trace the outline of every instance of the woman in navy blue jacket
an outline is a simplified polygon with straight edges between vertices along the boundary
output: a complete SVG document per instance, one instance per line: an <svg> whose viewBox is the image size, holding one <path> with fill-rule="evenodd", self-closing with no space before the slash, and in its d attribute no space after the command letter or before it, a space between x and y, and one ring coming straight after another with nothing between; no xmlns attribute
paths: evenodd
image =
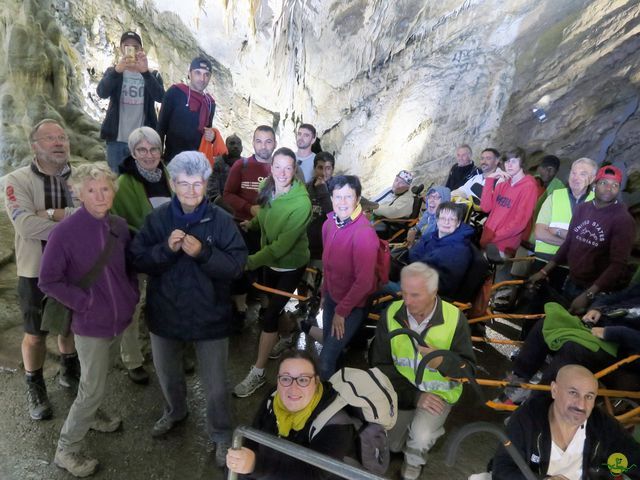
<svg viewBox="0 0 640 480"><path fill-rule="evenodd" d="M419 261L427 264L439 272L439 284L438 293L443 296L448 297L455 295L471 263L473 256L473 252L471 248L471 238L475 231L467 224L461 223L463 214L461 208L453 202L447 202L440 204L436 212L437 229L429 235L423 236L408 252L409 263Z"/></svg>

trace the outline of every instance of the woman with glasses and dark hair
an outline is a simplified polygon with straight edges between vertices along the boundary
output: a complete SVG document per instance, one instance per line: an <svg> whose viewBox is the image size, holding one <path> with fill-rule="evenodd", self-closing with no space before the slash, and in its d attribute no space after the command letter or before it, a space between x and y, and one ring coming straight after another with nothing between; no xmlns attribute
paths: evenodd
<svg viewBox="0 0 640 480"><path fill-rule="evenodd" d="M228 340L232 324L230 288L231 281L241 275L247 258L247 251L243 240L231 216L221 209L208 203L205 197L207 180L211 173L209 162L201 152L188 151L177 154L167 168L174 196L170 202L152 211L146 218L142 227L133 240L131 250L136 269L148 275L146 317L150 334L154 364L166 403L164 413L154 426L151 433L155 437L164 436L187 417L186 386L183 364L183 352L186 342L194 344L200 377L206 401L206 424L210 441L216 445L216 462L223 467L232 431L228 373Z"/></svg>
<svg viewBox="0 0 640 480"><path fill-rule="evenodd" d="M260 207L257 215L250 221L244 221L239 225L246 230L261 230L260 250L248 256L247 270L254 271L263 267L263 282L266 286L290 293L294 292L298 286L310 258L307 226L311 218L311 203L305 185L297 177L298 169L295 153L287 148L280 148L274 152L271 163L271 173L263 182L256 201ZM281 295L269 294L267 307L260 317L262 330L260 335L256 361L245 378L234 387L234 395L241 398L249 396L266 383L265 368L269 358L276 358L293 343L292 335L284 336L278 339L279 319L289 298Z"/></svg>
<svg viewBox="0 0 640 480"><path fill-rule="evenodd" d="M364 214L360 205L361 185L357 176L346 175L334 177L329 188L333 207L333 211L323 225L323 253L322 258L324 271L323 292L323 347L320 357L320 375L323 380L328 380L337 369L337 363L342 351L358 330L364 318L364 308L368 298L377 288L375 270L379 245L379 241L375 231Z"/></svg>
<svg viewBox="0 0 640 480"><path fill-rule="evenodd" d="M118 190L113 201L111 212L126 219L132 237L140 230L147 215L154 209L171 200L171 190L168 175L162 163L162 144L158 133L150 127L139 127L131 133L128 140L130 155L119 165ZM143 366L144 358L141 351L138 339L139 331L139 316L145 301L144 292L131 324L123 333L121 345L121 358L131 380L135 383L148 384L149 376ZM139 275L140 290L144 291L145 275Z"/></svg>
<svg viewBox="0 0 640 480"><path fill-rule="evenodd" d="M353 424L333 424L330 419L310 441L310 428L315 418L327 407L331 404L337 395L330 385L321 382L315 360L308 351L288 350L281 357L278 369L277 388L262 404L253 423L253 427L340 460L354 455L356 440ZM309 480L335 478L334 476L318 468L254 442L248 441L243 448L229 450L226 459L227 467L234 472L247 475L253 479L277 479L292 478Z"/></svg>

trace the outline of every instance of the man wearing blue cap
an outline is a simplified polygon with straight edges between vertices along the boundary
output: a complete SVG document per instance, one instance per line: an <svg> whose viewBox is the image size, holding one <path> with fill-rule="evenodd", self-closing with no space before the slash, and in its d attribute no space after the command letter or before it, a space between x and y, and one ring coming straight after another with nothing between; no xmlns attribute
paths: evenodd
<svg viewBox="0 0 640 480"><path fill-rule="evenodd" d="M97 87L97 93L100 98L110 99L106 115L101 128L101 138L106 139L107 149L107 160L110 167L115 173L119 173L118 169L123 160L130 155L128 147L128 139L131 132L142 126L147 126L155 129L157 125L157 117L155 107L155 102L162 102L164 91L162 78L158 72L149 70L147 58L142 46L142 39L136 32L128 31L121 36L120 45L120 57L116 65L107 69Z"/></svg>
<svg viewBox="0 0 640 480"><path fill-rule="evenodd" d="M164 161L168 164L174 156L183 151L198 150L202 137L211 142L214 140L214 133L211 128L216 106L215 101L205 90L211 78L212 70L212 63L204 57L196 57L191 63L189 73L189 84L175 84L168 89L162 103L157 130L164 144L165 150Z"/></svg>

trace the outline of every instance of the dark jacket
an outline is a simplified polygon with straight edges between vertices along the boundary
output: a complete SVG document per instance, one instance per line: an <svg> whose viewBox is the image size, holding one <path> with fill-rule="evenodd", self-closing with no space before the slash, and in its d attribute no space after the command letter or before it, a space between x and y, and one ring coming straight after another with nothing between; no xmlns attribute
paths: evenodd
<svg viewBox="0 0 640 480"><path fill-rule="evenodd" d="M138 271L148 274L146 313L146 318L151 332L162 337L188 341L221 339L229 336L231 328L230 282L241 275L247 258L247 251L243 240L232 218L220 208L208 204L203 217L198 223L181 228L202 241L204 249L196 259L181 251L173 252L169 249L167 241L172 231L181 225L172 208L172 202L153 210L146 218L143 227L133 240L131 248L134 265Z"/></svg>
<svg viewBox="0 0 640 480"><path fill-rule="evenodd" d="M333 424L329 421L314 437L310 443L309 438L309 429L315 419L336 397L336 393L329 384L325 384L322 398L302 429L298 431L291 430L288 437L283 438L292 442L315 451L341 460L345 457L355 457L356 435L353 425ZM256 443L250 441L245 445L256 453L256 462L254 472L245 478L268 480L295 479L314 480L339 478L325 471ZM256 416L252 426L259 430L277 436L278 430L275 416L272 406L272 393L263 402Z"/></svg>
<svg viewBox="0 0 640 480"><path fill-rule="evenodd" d="M101 128L100 137L108 141L116 141L118 136L120 99L123 81L123 74L116 71L114 67L109 67L105 72L97 87L97 93L100 98L109 98L110 100L106 115ZM142 73L144 81L144 125L154 129L157 127L157 117L154 102L162 102L164 93L163 81L158 71L148 72Z"/></svg>
<svg viewBox="0 0 640 480"><path fill-rule="evenodd" d="M607 468L608 457L614 453L622 453L627 457L629 466L637 465L625 474L633 479L640 479L640 447L622 427L617 421L596 407L592 412L587 422L586 438L583 453L583 480L589 480L601 478L613 478ZM552 400L549 396L534 396L515 411L507 424L507 434L514 446L518 449L533 472L541 477L545 477L549 464L551 445L551 437L548 413ZM492 479L497 480L516 480L525 478L504 448L500 446L493 460Z"/></svg>
<svg viewBox="0 0 640 480"><path fill-rule="evenodd" d="M398 395L398 408L405 410L411 410L416 408L417 402L422 392L398 372L393 361L387 321L387 311L385 311L377 323L376 334L371 349L369 358L372 367L378 367L389 379ZM470 366L475 369L476 360L471 341L468 322L464 314L460 312L457 325L451 345L450 351L457 353L462 359L467 360ZM459 375L456 364L452 359L445 357L437 370L444 376L453 375ZM430 328L444 323L442 311L442 302L438 297L438 303L429 327L424 331L423 337L425 337ZM401 324L409 328L406 308L403 304L395 315L395 319Z"/></svg>
<svg viewBox="0 0 640 480"><path fill-rule="evenodd" d="M470 245L474 232L473 228L466 224L461 224L454 232L440 239L437 230L428 235L420 237L418 241L408 252L410 262L420 261L427 264L439 272L439 284L438 293L444 297L453 298L462 282L474 256Z"/></svg>
<svg viewBox="0 0 640 480"><path fill-rule="evenodd" d="M598 296L590 308L600 311L602 316L597 326L604 327L604 340L613 342L619 345L618 358L623 358L632 354L640 353L640 318L636 312L640 305L640 283L635 283L621 291L605 295ZM640 372L640 361L636 361L629 365L636 371Z"/></svg>
<svg viewBox="0 0 640 480"><path fill-rule="evenodd" d="M310 254L312 259L321 259L323 250L322 237L322 228L328 214L333 211L332 201L326 184L314 185L315 179L305 185L306 186L312 206L312 217L307 229L307 233L308 237Z"/></svg>
<svg viewBox="0 0 640 480"><path fill-rule="evenodd" d="M188 105L188 96L174 84L167 91L164 97L159 115L157 130L164 145L164 161L168 165L175 155L184 151L191 151L198 150L202 137L202 132L198 130L199 120L199 112L191 112ZM214 102L205 126L211 126L215 110Z"/></svg>

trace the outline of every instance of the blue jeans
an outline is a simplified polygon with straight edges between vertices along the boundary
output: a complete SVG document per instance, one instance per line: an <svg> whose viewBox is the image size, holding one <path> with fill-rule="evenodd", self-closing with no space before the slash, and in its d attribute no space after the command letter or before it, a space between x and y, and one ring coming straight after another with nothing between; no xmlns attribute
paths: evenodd
<svg viewBox="0 0 640 480"><path fill-rule="evenodd" d="M194 342L198 365L198 372L204 394L206 406L206 423L209 439L213 442L230 442L233 429L232 412L228 371L228 338L213 340L200 340ZM186 342L166 338L150 333L153 361L166 404L164 415L174 421L184 418L187 413L187 389L183 364L183 350Z"/></svg>
<svg viewBox="0 0 640 480"><path fill-rule="evenodd" d="M106 152L107 162L112 171L119 175L119 167L125 158L127 158L130 154L129 148L127 143L123 142L111 141L106 142Z"/></svg>
<svg viewBox="0 0 640 480"><path fill-rule="evenodd" d="M327 380L335 373L338 360L344 348L358 331L364 317L364 308L354 308L351 312L345 319L345 329L343 337L339 340L331 334L332 323L337 303L327 294L325 294L323 305L323 347L320 356L319 362L320 376L322 380Z"/></svg>

